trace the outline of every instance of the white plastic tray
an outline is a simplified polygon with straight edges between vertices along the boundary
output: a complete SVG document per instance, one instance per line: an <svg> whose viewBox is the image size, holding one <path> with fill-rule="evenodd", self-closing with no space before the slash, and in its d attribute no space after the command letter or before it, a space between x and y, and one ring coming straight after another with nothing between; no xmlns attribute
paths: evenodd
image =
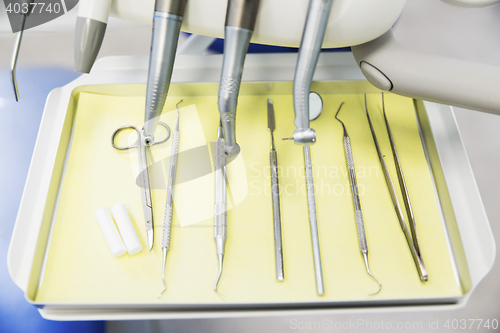
<svg viewBox="0 0 500 333"><path fill-rule="evenodd" d="M450 238L450 244L464 296L453 300L450 304L435 306L440 309L464 306L477 284L493 266L495 255L495 243L451 107L430 103L417 102L417 107L429 163L434 175L436 191L441 202L444 223ZM100 60L89 75L84 75L65 86L52 91L48 98L11 243L8 256L8 265L10 274L15 283L27 294L35 257L45 253L45 248L37 245L40 234L50 232L41 222L45 214L51 214L54 202L50 202L49 189L54 187L52 174L59 171L61 151L67 151L68 142L61 142L70 95L75 87L83 85L126 83L145 83L147 72L147 57L111 57ZM325 313L333 311L365 312L378 310L375 308L351 309L314 309L207 311L185 310L168 312L163 309L144 309L122 306L111 309L88 305L69 308L63 305L52 305L43 307L39 311L45 318L61 320L111 319L142 319L187 318L283 315L289 314ZM243 81L292 81L296 62L296 54L254 55L247 55ZM222 55L209 56L178 56L172 82L215 82L219 80ZM363 77L350 53L332 54L321 54L314 80L362 80ZM416 305L404 309L413 310L430 308Z"/></svg>

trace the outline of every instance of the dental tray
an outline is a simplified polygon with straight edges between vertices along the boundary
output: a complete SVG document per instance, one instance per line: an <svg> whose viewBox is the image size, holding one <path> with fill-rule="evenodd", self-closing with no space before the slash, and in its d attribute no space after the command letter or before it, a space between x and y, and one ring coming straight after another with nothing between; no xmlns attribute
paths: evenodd
<svg viewBox="0 0 500 333"><path fill-rule="evenodd" d="M167 259L166 276L167 292L157 300L161 288L161 242L171 141L153 147L149 156L155 231L154 251L148 252L138 177L137 150L121 152L111 148L111 133L125 125L142 126L145 85L129 71L129 84L105 84L99 79L99 66L94 80L85 78L90 85L77 82L56 90L49 96L9 253L9 269L14 280L26 293L27 300L38 306L45 317L54 318L160 318L245 315L265 311L285 313L315 309L363 308L376 306L425 305L460 306L492 266L494 255L494 242L456 126L451 108L391 94L385 96L386 108L414 208L422 256L429 273L429 282L421 283L397 219L377 156L364 109L363 93L368 93L368 108L391 175L396 179L394 165L381 111L381 93L365 81L316 81L311 88L323 97L324 113L310 125L317 131L317 142L311 147L325 296L317 296L316 289L301 147L278 139L291 136L293 128L292 82L246 82L242 83L237 114L237 136L242 153L228 165L228 234L223 273L217 294L212 291L218 268L213 235L213 179L211 142L215 141L218 122L217 97L218 83L172 83L161 120L173 128L175 124L175 105L180 99L180 143L171 244ZM107 248L92 212L101 207L111 207L118 203L125 203L144 248L138 255L114 258ZM281 202L285 280L279 283L275 278L273 229L269 171L270 134L267 128L266 98L273 98L276 116L276 147L280 170ZM371 270L383 283L380 294L370 296L379 286L367 275L358 245L352 200L342 143L342 127L334 117L341 102L345 102L340 117L345 123L351 139L366 230Z"/></svg>

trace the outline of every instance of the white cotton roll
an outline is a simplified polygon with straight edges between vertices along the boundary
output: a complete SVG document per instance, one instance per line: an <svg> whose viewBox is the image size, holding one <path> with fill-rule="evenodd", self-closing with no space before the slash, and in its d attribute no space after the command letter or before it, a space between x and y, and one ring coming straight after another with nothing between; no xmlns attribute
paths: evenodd
<svg viewBox="0 0 500 333"><path fill-rule="evenodd" d="M108 246L111 252L114 257L119 257L125 254L127 250L124 244L116 226L107 208L101 208L96 210L94 214L96 218L101 231Z"/></svg>
<svg viewBox="0 0 500 333"><path fill-rule="evenodd" d="M113 217L120 232L121 236L129 254L132 255L139 253L143 248L129 215L124 204L118 204L111 209Z"/></svg>

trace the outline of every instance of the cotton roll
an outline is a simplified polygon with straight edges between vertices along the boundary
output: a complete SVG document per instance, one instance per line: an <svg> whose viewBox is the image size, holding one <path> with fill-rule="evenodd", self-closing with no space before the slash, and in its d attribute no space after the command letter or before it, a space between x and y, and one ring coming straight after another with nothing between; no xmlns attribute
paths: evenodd
<svg viewBox="0 0 500 333"><path fill-rule="evenodd" d="M132 255L139 253L143 248L126 208L124 204L118 204L111 209L113 217L120 232L121 236L129 254Z"/></svg>
<svg viewBox="0 0 500 333"><path fill-rule="evenodd" d="M94 214L109 249L114 257L119 257L123 255L127 252L127 248L126 248L111 216L107 208L101 208L96 210Z"/></svg>

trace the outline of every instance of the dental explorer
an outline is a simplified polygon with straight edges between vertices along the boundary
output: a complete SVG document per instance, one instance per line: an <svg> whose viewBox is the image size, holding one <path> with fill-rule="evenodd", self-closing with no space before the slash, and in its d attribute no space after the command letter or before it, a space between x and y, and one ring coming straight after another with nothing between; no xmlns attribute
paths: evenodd
<svg viewBox="0 0 500 333"><path fill-rule="evenodd" d="M259 8L260 0L229 0L226 14L225 29L224 48L222 69L218 95L218 106L223 128L223 133L226 145L226 155L231 156L236 154L240 151L240 147L236 142L236 125L235 127L237 102L246 54L255 25L257 14Z"/></svg>
<svg viewBox="0 0 500 333"><path fill-rule="evenodd" d="M356 226L360 250L363 256L367 272L379 285L378 291L370 295L378 294L382 288L382 283L370 272L368 257L368 249L364 225L363 216L361 208L354 163L350 138L344 124L338 117L338 115L345 102L342 102L335 116L336 119L342 124L343 130L343 142L347 166L350 180L350 184L354 203Z"/></svg>
<svg viewBox="0 0 500 333"><path fill-rule="evenodd" d="M293 134L294 143L308 145L315 142L316 138L316 132L310 127L309 110L309 100L308 95L310 91L313 76L319 56L333 0L311 0L309 6L302 38L299 50L293 85L293 96L295 115L295 122L296 129Z"/></svg>
<svg viewBox="0 0 500 333"><path fill-rule="evenodd" d="M425 282L428 281L428 274L420 253L416 233L413 234L413 239L406 224L400 204L392 181L380 147L369 115L367 104L367 98L365 93L365 108L368 121L379 159L395 210L403 233L405 237L410 251L418 272L421 281ZM401 187L404 194L408 195L406 185L402 176L402 172L401 167L388 122L385 113L385 106L383 102L383 107L385 122L387 128L392 150ZM409 198L405 198L405 204L409 202ZM406 207L408 212L411 207ZM413 225L412 232L415 228Z"/></svg>
<svg viewBox="0 0 500 333"><path fill-rule="evenodd" d="M32 4L34 0L20 0L19 2L21 10L21 17L19 29L13 51L11 59L11 81L12 81L15 98L17 102L20 101L20 97L17 82L16 76L16 72L17 62L21 45L21 43L25 26L26 19L32 9L30 5ZM28 9L25 11L24 9Z"/></svg>
<svg viewBox="0 0 500 333"><path fill-rule="evenodd" d="M165 275L166 258L170 245L170 238L172 221L173 205L174 186L176 171L178 157L179 139L180 135L179 128L179 110L178 105L184 100L181 100L176 104L177 116L176 128L173 132L172 139L173 137L172 143L170 161L169 177L167 191L167 197L164 220L162 243L163 260L162 265L162 280L164 288L158 296L159 299L166 290Z"/></svg>
<svg viewBox="0 0 500 333"><path fill-rule="evenodd" d="M267 102L268 122L268 129L270 130L271 138L270 164L272 199L274 234L275 252L276 278L279 282L284 280L283 252L281 226L280 203L279 184L278 175L277 156L273 133L275 129L275 119L273 103L272 99L268 98Z"/></svg>
<svg viewBox="0 0 500 333"><path fill-rule="evenodd" d="M225 141L223 137L223 132L222 121L220 121L218 129L218 134L215 143L214 165L215 171L215 194L214 217L214 235L219 266L218 276L214 285L214 291L217 292L217 287L222 274L224 252L225 248L225 242L227 237L226 192L226 165L227 161L224 147L225 145Z"/></svg>
<svg viewBox="0 0 500 333"><path fill-rule="evenodd" d="M168 92L172 74L179 35L187 0L156 0L153 22L153 28L149 66L146 95L145 118L144 130L141 134L144 144L148 146L154 142L154 135Z"/></svg>

